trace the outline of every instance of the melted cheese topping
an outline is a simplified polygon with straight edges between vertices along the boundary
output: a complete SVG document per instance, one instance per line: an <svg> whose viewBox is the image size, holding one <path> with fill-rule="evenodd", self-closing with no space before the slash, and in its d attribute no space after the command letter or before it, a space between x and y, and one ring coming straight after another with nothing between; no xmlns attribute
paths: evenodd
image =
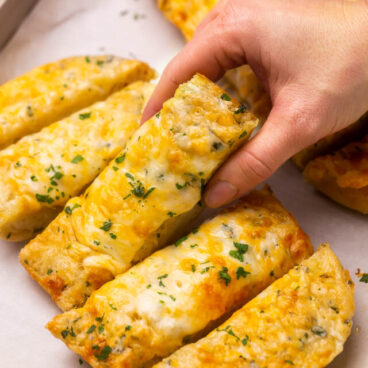
<svg viewBox="0 0 368 368"><path fill-rule="evenodd" d="M296 267L283 277L275 282L263 292L237 312L229 319L206 337L194 344L186 345L154 368L213 368L217 367L230 368L274 368L297 367L320 368L327 366L343 349L343 345L351 331L354 308L353 287L348 272L343 270L340 263L329 247L324 245L313 256Z"/></svg>
<svg viewBox="0 0 368 368"><path fill-rule="evenodd" d="M177 237L191 218L196 214L204 185L223 161L247 139L257 123L257 119L242 108L218 87L203 76L197 75L188 82L180 86L173 97L165 103L160 113L152 118L135 133L125 149L101 174L86 191L84 196L72 199L66 205L74 209L71 214L62 212L43 233L25 247L21 253L21 260L32 276L47 290L62 310L83 305L90 293L118 274L123 272L158 248L168 243L171 237Z"/></svg>
<svg viewBox="0 0 368 368"><path fill-rule="evenodd" d="M37 230L46 226L61 210L69 198L79 194L120 151L126 144L128 140L139 126L139 122L144 105L153 90L153 85L146 82L137 82L111 96L105 101L97 103L59 122L53 124L34 134L24 138L0 152L0 237L16 241L25 240L31 238Z"/></svg>
<svg viewBox="0 0 368 368"><path fill-rule="evenodd" d="M361 141L348 144L347 146L329 155L319 157L309 162L303 173L306 179L327 196L341 204L364 213L368 213L368 136L365 136Z"/></svg>
<svg viewBox="0 0 368 368"><path fill-rule="evenodd" d="M157 252L92 294L84 308L68 312L55 318L48 326L53 334L67 343L69 347L81 355L94 367L142 367L159 358L166 356L201 334L218 320L256 295L274 280L283 275L298 262L311 254L312 248L308 238L300 228L294 219L266 189L261 192L253 192L237 205L203 224L199 229L180 239L174 245ZM113 349L105 363L99 363L94 353L102 350L106 345ZM92 333L88 333L92 325L100 326L104 324L104 331L100 332L98 326ZM75 331L75 336L69 335L63 338L63 331ZM96 318L103 315L103 321L96 324Z"/></svg>
<svg viewBox="0 0 368 368"><path fill-rule="evenodd" d="M94 56L92 57L73 57L39 67L20 77L8 82L0 87L0 148L6 147L23 136L37 131L53 122L57 121L99 100L105 99L108 95L136 80L151 80L155 72L145 63L133 60L128 60L111 56Z"/></svg>

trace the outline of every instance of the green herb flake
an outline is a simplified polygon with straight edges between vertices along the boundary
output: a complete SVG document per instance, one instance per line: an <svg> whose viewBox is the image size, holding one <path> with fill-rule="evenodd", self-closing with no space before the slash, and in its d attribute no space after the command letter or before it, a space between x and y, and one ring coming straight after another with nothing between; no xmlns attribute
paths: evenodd
<svg viewBox="0 0 368 368"><path fill-rule="evenodd" d="M35 175L32 175L31 178L31 180L35 182L39 180L38 179Z"/></svg>
<svg viewBox="0 0 368 368"><path fill-rule="evenodd" d="M101 351L98 355L96 351L95 354L94 354L98 361L105 361L108 357L112 351L112 348L110 346L106 345Z"/></svg>
<svg viewBox="0 0 368 368"><path fill-rule="evenodd" d="M112 226L112 223L110 219L109 220L104 222L104 224L99 228L102 230L106 232L109 231Z"/></svg>
<svg viewBox="0 0 368 368"><path fill-rule="evenodd" d="M247 131L243 131L239 136L238 139L240 139L246 136L247 135Z"/></svg>
<svg viewBox="0 0 368 368"><path fill-rule="evenodd" d="M47 271L47 275L48 275L52 274L53 270L52 269L48 269Z"/></svg>
<svg viewBox="0 0 368 368"><path fill-rule="evenodd" d="M179 239L175 241L174 245L177 247L178 246L188 238L187 236L183 236L185 237L179 238Z"/></svg>
<svg viewBox="0 0 368 368"><path fill-rule="evenodd" d="M247 334L241 341L243 346L246 346L248 342L249 338L249 337Z"/></svg>
<svg viewBox="0 0 368 368"><path fill-rule="evenodd" d="M89 119L91 116L91 112L86 112L88 113L80 113L79 115L79 119L82 120Z"/></svg>
<svg viewBox="0 0 368 368"><path fill-rule="evenodd" d="M46 195L38 194L38 192L35 196L37 200L38 201L42 203L46 202L46 203L50 204L54 202L54 199L49 196L50 195Z"/></svg>
<svg viewBox="0 0 368 368"><path fill-rule="evenodd" d="M115 240L116 238L117 240L117 235L111 232L109 234L111 238Z"/></svg>
<svg viewBox="0 0 368 368"><path fill-rule="evenodd" d="M100 323L102 323L102 322L104 318L104 314L100 317L96 317L96 319L95 320Z"/></svg>
<svg viewBox="0 0 368 368"><path fill-rule="evenodd" d="M292 365L296 365L290 360L287 360L286 358L285 363Z"/></svg>
<svg viewBox="0 0 368 368"><path fill-rule="evenodd" d="M64 210L64 212L68 214L69 215L73 214L72 213L72 209L68 206L66 206Z"/></svg>
<svg viewBox="0 0 368 368"><path fill-rule="evenodd" d="M190 245L190 248L193 248L198 247L198 244L194 244Z"/></svg>
<svg viewBox="0 0 368 368"><path fill-rule="evenodd" d="M120 169L118 167L114 166L111 168L115 171L118 171Z"/></svg>
<svg viewBox="0 0 368 368"><path fill-rule="evenodd" d="M91 61L88 55L87 57L86 55L85 60L87 63L90 63Z"/></svg>
<svg viewBox="0 0 368 368"><path fill-rule="evenodd" d="M83 156L79 155L76 155L71 161L71 163L76 164L82 161L83 161L84 157L83 159Z"/></svg>
<svg viewBox="0 0 368 368"><path fill-rule="evenodd" d="M224 92L221 96L221 99L227 101L231 101L231 100L230 96L225 93Z"/></svg>
<svg viewBox="0 0 368 368"><path fill-rule="evenodd" d="M311 330L313 334L314 334L321 337L325 337L327 336L327 332L323 327L317 326L313 326Z"/></svg>
<svg viewBox="0 0 368 368"><path fill-rule="evenodd" d="M125 153L120 156L116 158L115 157L115 162L118 164L122 163L125 159L126 155L126 153Z"/></svg>
<svg viewBox="0 0 368 368"><path fill-rule="evenodd" d="M89 334L93 333L96 328L96 327L94 324L90 326L86 333Z"/></svg>
<svg viewBox="0 0 368 368"><path fill-rule="evenodd" d="M228 268L223 266L221 271L218 272L220 279L224 281L226 286L231 282L231 277L228 273Z"/></svg>
<svg viewBox="0 0 368 368"><path fill-rule="evenodd" d="M125 331L129 331L133 328L132 327L131 325L127 325L125 328Z"/></svg>
<svg viewBox="0 0 368 368"><path fill-rule="evenodd" d="M237 110L236 109L234 113L236 114L240 114L246 112L246 106L243 104L241 105L240 106Z"/></svg>
<svg viewBox="0 0 368 368"><path fill-rule="evenodd" d="M193 263L191 266L192 273L193 271L193 274L196 270L196 267Z"/></svg>
<svg viewBox="0 0 368 368"><path fill-rule="evenodd" d="M245 271L243 267L238 267L236 271L237 279L240 279L241 277L246 278L249 273L250 275L250 272L246 271Z"/></svg>
<svg viewBox="0 0 368 368"><path fill-rule="evenodd" d="M168 214L169 217L171 218L175 216L177 214L175 212L169 211Z"/></svg>
<svg viewBox="0 0 368 368"><path fill-rule="evenodd" d="M364 283L368 283L368 273L364 273L360 279L359 281Z"/></svg>
<svg viewBox="0 0 368 368"><path fill-rule="evenodd" d="M117 311L118 309L111 303L109 303L109 305L112 310Z"/></svg>
<svg viewBox="0 0 368 368"><path fill-rule="evenodd" d="M104 332L104 324L100 324L102 325L99 325L98 329L98 333L100 334Z"/></svg>

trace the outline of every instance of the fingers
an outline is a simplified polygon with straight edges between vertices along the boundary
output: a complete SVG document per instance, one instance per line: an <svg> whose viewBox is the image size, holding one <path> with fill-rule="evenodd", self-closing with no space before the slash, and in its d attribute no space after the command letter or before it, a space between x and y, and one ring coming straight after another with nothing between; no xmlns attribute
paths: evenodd
<svg viewBox="0 0 368 368"><path fill-rule="evenodd" d="M246 63L244 53L238 42L234 42L232 33L227 28L222 26L220 31L217 21L206 27L206 32L201 32L191 41L187 44L184 48L169 64L166 68L153 94L146 107L142 116L141 122L144 122L160 110L164 101L173 96L174 92L180 84L187 81L196 73L200 73L212 80L217 80L224 74L225 70L233 68Z"/></svg>
<svg viewBox="0 0 368 368"><path fill-rule="evenodd" d="M265 124L258 134L231 157L212 179L208 185L204 198L207 205L215 208L228 203L240 197L273 174L288 158L301 149L310 142L304 142L303 139L295 139L296 135L294 127L296 125L293 119L294 114L283 113L280 109L274 108Z"/></svg>

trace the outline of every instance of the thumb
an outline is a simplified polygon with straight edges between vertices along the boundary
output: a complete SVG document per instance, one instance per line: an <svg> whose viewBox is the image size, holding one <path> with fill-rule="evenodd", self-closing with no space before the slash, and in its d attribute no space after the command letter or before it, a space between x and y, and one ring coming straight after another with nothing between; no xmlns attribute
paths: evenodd
<svg viewBox="0 0 368 368"><path fill-rule="evenodd" d="M232 201L240 197L273 174L287 159L311 142L307 142L309 134L298 134L300 123L305 123L305 119L298 122L300 115L283 109L274 107L270 114L268 119L263 127L255 137L236 152L219 170L211 180L207 187L204 197L206 204L210 207L219 207Z"/></svg>

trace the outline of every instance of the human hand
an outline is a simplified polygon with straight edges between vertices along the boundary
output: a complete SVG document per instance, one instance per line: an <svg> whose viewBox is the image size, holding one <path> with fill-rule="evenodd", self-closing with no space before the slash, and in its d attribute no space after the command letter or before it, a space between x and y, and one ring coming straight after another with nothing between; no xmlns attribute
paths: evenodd
<svg viewBox="0 0 368 368"><path fill-rule="evenodd" d="M172 96L179 84L188 80L198 71L213 80L219 79L226 70L248 63L271 96L273 106L267 121L256 136L233 155L218 171L207 186L204 199L209 207L218 207L241 196L268 177L291 156L310 144L351 124L368 110L368 0L221 0L200 25L193 39L167 66L156 89L143 114L142 121L146 120L160 109L164 101Z"/></svg>

